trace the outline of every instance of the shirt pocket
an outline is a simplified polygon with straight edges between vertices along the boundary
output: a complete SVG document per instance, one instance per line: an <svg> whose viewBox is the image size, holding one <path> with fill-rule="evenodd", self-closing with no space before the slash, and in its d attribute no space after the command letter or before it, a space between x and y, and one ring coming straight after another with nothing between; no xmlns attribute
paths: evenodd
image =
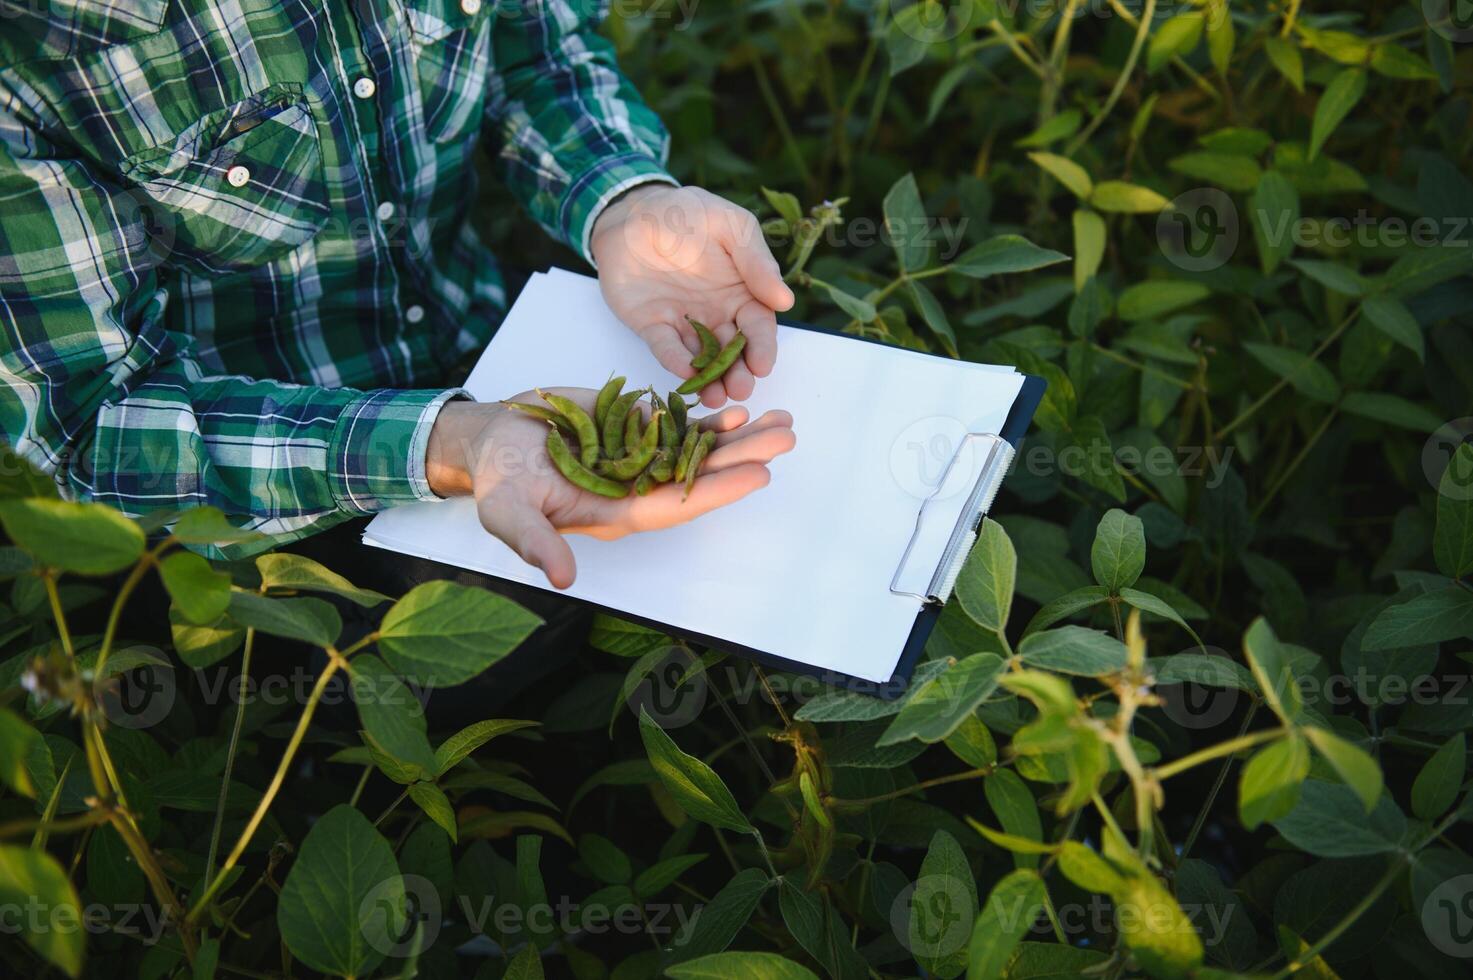
<svg viewBox="0 0 1473 980"><path fill-rule="evenodd" d="M492 0L406 0L404 9L409 28L410 54L414 62L426 137L435 143L447 143L476 136L484 109L491 56L491 21L495 4Z"/></svg>
<svg viewBox="0 0 1473 980"><path fill-rule="evenodd" d="M331 214L316 123L312 111L296 86L280 86L220 113L209 115L172 145L152 149L126 159L120 169L132 182L139 206L151 217L150 234L163 261L210 277L219 276L273 262L315 237Z"/></svg>

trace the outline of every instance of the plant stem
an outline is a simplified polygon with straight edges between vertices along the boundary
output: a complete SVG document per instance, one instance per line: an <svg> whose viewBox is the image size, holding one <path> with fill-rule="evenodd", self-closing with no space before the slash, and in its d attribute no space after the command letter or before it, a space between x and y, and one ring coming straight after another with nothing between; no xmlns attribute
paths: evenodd
<svg viewBox="0 0 1473 980"><path fill-rule="evenodd" d="M988 29L1005 41L1011 51L1024 66L1028 70L1042 81L1048 81L1043 68L1024 50L1013 33L997 19L993 19L986 25Z"/></svg>
<svg viewBox="0 0 1473 980"><path fill-rule="evenodd" d="M785 113L774 92L764 63L759 55L755 55L752 61L753 69L760 93L766 104L788 152L806 189L812 194L814 186L814 180L790 127Z"/></svg>
<svg viewBox="0 0 1473 980"><path fill-rule="evenodd" d="M111 818L110 811L103 809L94 809L73 817L53 821L46 818L27 818L10 821L0 825L0 839L16 836L28 832L63 833L78 830L108 822Z"/></svg>
<svg viewBox="0 0 1473 980"><path fill-rule="evenodd" d="M238 748L244 720L246 693L249 678L255 632L254 628L248 628L245 635L237 694L237 702L214 820L209 842L203 880L209 881L212 877L221 835L233 766Z"/></svg>
<svg viewBox="0 0 1473 980"><path fill-rule="evenodd" d="M1204 762L1233 754L1285 735L1286 731L1282 728L1271 728L1234 738L1217 744L1155 768L1152 772L1158 781L1164 780L1188 770Z"/></svg>
<svg viewBox="0 0 1473 980"><path fill-rule="evenodd" d="M1274 498L1316 445L1338 413L1338 407L1332 407L1296 455L1279 476L1252 512L1252 519L1256 521L1267 506Z"/></svg>
<svg viewBox="0 0 1473 980"><path fill-rule="evenodd" d="M388 806L374 821L374 826L377 827L383 823L392 813L402 801L408 797L408 788L406 787Z"/></svg>
<svg viewBox="0 0 1473 980"><path fill-rule="evenodd" d="M1178 377L1144 362L1138 361L1095 342L1090 342L1090 348L1101 355L1139 371L1165 381L1185 391L1194 391L1197 386Z"/></svg>
<svg viewBox="0 0 1473 980"><path fill-rule="evenodd" d="M1200 808L1188 835L1177 857L1178 862L1185 859L1189 854L1205 824L1208 815L1227 778L1234 759L1230 754L1222 763L1210 792ZM1255 701L1250 706L1240 727L1237 738L1245 735L1259 707L1259 703Z"/></svg>
<svg viewBox="0 0 1473 980"><path fill-rule="evenodd" d="M1280 378L1261 396L1218 431L1216 436L1219 440L1245 422L1260 410L1270 399L1289 384L1294 372L1290 376ZM1357 306L1332 332L1308 357L1308 361L1315 361L1357 318L1359 311Z"/></svg>
<svg viewBox="0 0 1473 980"><path fill-rule="evenodd" d="M839 808L858 808L897 798L937 786L984 777L996 771L997 766L974 769L933 778L915 783L901 789L870 797L854 799L847 799L830 796L824 798L824 804Z"/></svg>
<svg viewBox="0 0 1473 980"><path fill-rule="evenodd" d="M344 661L336 655L331 657L315 684L271 781L241 835L222 865L220 870L188 913L186 924L193 924L205 912L214 896L223 885L228 874L241 857L280 789L290 765L303 740L312 718L329 682Z"/></svg>
<svg viewBox="0 0 1473 980"><path fill-rule="evenodd" d="M151 846L139 831L129 815L120 811L112 811L111 822L144 873L155 897L161 906L166 921L171 921L180 907L167 878L154 858ZM188 959L192 964L197 948L197 942L194 935L193 924L187 920L179 924L179 934Z"/></svg>
<svg viewBox="0 0 1473 980"><path fill-rule="evenodd" d="M122 610L134 590L147 572L155 563L154 551L145 553L133 567L122 584L110 610L97 661L93 669L95 684L101 685L106 663L111 652Z"/></svg>
<svg viewBox="0 0 1473 980"><path fill-rule="evenodd" d="M1283 980L1306 966L1314 960L1364 914L1369 910L1380 897L1400 876L1404 869L1405 859L1398 857L1376 885L1334 926L1312 945L1302 952L1273 976L1270 980Z"/></svg>
<svg viewBox="0 0 1473 980"><path fill-rule="evenodd" d="M1113 109L1129 83L1147 37L1155 13L1156 0L1146 0L1128 56L1106 100L1087 125L1068 144L1064 156L1071 156L1084 145Z"/></svg>
<svg viewBox="0 0 1473 980"><path fill-rule="evenodd" d="M60 602L54 574L49 569L43 571L40 576L44 584L57 628L58 635L68 659L74 661L75 653L67 623Z"/></svg>
<svg viewBox="0 0 1473 980"><path fill-rule="evenodd" d="M356 807L370 777L375 767L371 764L365 766L361 776L347 805Z"/></svg>

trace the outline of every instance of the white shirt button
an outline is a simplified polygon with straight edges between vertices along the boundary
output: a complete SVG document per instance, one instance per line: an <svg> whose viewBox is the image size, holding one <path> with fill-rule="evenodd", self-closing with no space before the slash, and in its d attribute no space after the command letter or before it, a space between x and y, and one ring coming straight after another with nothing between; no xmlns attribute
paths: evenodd
<svg viewBox="0 0 1473 980"><path fill-rule="evenodd" d="M395 215L395 206L392 202L384 201L377 206L376 213L378 220L382 222L387 222Z"/></svg>
<svg viewBox="0 0 1473 980"><path fill-rule="evenodd" d="M360 77L353 84L353 92L356 97L360 99L367 99L372 97L376 91L376 84L371 78L365 77Z"/></svg>
<svg viewBox="0 0 1473 980"><path fill-rule="evenodd" d="M235 165L228 169L226 176L227 181L231 186L239 188L248 183L250 179L250 172L248 168L242 165Z"/></svg>
<svg viewBox="0 0 1473 980"><path fill-rule="evenodd" d="M482 8L482 0L461 0L460 6L463 12L469 16L473 16Z"/></svg>
<svg viewBox="0 0 1473 980"><path fill-rule="evenodd" d="M405 318L408 323L412 324L416 324L422 321L425 316L425 311L423 307L417 304L409 306L405 311Z"/></svg>

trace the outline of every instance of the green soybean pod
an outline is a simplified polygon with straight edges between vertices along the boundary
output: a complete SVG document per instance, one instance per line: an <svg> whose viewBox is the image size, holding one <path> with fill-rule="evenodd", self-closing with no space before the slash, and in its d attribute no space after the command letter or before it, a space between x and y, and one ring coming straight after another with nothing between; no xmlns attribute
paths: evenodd
<svg viewBox="0 0 1473 980"><path fill-rule="evenodd" d="M620 394L611 405L601 427L604 456L613 459L619 458L624 448L626 421L631 408L643 395L643 391L636 390Z"/></svg>
<svg viewBox="0 0 1473 980"><path fill-rule="evenodd" d="M666 402L673 423L676 431L676 446L684 437L687 424L687 406L682 395L672 391L668 396Z"/></svg>
<svg viewBox="0 0 1473 980"><path fill-rule="evenodd" d="M582 407L572 400L560 395L545 393L538 390L539 394L550 406L561 414L573 427L579 443L580 460L585 467L590 467L598 460L599 444L598 432L593 421Z"/></svg>
<svg viewBox="0 0 1473 980"><path fill-rule="evenodd" d="M652 476L650 470L647 469L637 477L634 483L633 490L636 495L641 496L646 496L656 483Z"/></svg>
<svg viewBox="0 0 1473 980"><path fill-rule="evenodd" d="M668 408L667 403L657 395L652 394L651 397L655 410L661 414L660 438L659 443L662 448L674 448L678 446L681 436L677 427L672 410Z"/></svg>
<svg viewBox="0 0 1473 980"><path fill-rule="evenodd" d="M698 427L693 425L688 427L674 466L673 476L677 483L684 480L689 461L694 452L701 435Z"/></svg>
<svg viewBox="0 0 1473 980"><path fill-rule="evenodd" d="M596 398L594 418L598 430L602 433L604 422L613 403L619 397L626 380L622 375L610 379L600 390Z"/></svg>
<svg viewBox="0 0 1473 980"><path fill-rule="evenodd" d="M626 417L624 436L625 453L627 454L635 451L641 437L641 427L643 420L643 414L637 404L630 411Z"/></svg>
<svg viewBox="0 0 1473 980"><path fill-rule="evenodd" d="M745 335L739 331L736 335L704 369L676 389L678 394L689 394L698 392L707 385L723 376L741 354L746 342Z"/></svg>
<svg viewBox="0 0 1473 980"><path fill-rule="evenodd" d="M631 441L627 454L621 459L606 459L599 462L600 472L609 478L621 480L631 480L637 477L653 460L658 449L659 427L659 418L653 416L637 441ZM637 420L638 416L631 412L630 417Z"/></svg>
<svg viewBox="0 0 1473 980"><path fill-rule="evenodd" d="M687 315L686 319L694 329L701 344L701 351L693 357L690 363L693 369L699 370L711 362L718 354L721 348L720 342L706 325Z"/></svg>
<svg viewBox="0 0 1473 980"><path fill-rule="evenodd" d="M682 501L688 498L700 468L715 443L715 433L709 431L702 434L689 462L684 475L684 490Z"/></svg>
<svg viewBox="0 0 1473 980"><path fill-rule="evenodd" d="M544 406L531 404L509 400L503 400L499 403L507 408L535 419L555 425L559 430L568 435L576 436L577 434L571 423L560 414Z"/></svg>
<svg viewBox="0 0 1473 980"><path fill-rule="evenodd" d="M627 485L601 476L588 469L573 455L565 440L555 427L550 427L546 443L549 456L560 473L577 487L605 497L620 498L627 496L629 489Z"/></svg>
<svg viewBox="0 0 1473 980"><path fill-rule="evenodd" d="M667 447L658 450L655 459L646 471L656 483L664 483L672 481L675 465L676 449Z"/></svg>

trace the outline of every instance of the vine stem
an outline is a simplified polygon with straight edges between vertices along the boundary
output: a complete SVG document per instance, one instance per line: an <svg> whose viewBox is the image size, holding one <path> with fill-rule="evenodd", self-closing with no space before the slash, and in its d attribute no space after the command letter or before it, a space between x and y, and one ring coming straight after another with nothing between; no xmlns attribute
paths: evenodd
<svg viewBox="0 0 1473 980"><path fill-rule="evenodd" d="M937 786L984 777L996 772L996 765L988 767L983 767L921 781L901 789L871 797L856 799L845 799L831 796L825 797L824 803L837 807L855 807L866 806L897 798Z"/></svg>
<svg viewBox="0 0 1473 980"><path fill-rule="evenodd" d="M255 628L248 628L245 636L239 680L237 687L237 703L218 800L208 848L203 880L209 881L212 877L222 831L231 777L244 721L246 692L249 678L255 633Z"/></svg>
<svg viewBox="0 0 1473 980"><path fill-rule="evenodd" d="M1295 372L1291 372L1289 376L1280 378L1261 396L1218 431L1216 435L1219 440L1245 422L1255 414L1289 383ZM1319 357L1355 320L1359 314L1359 306L1347 316L1323 342L1307 357L1308 361L1317 361Z"/></svg>
<svg viewBox="0 0 1473 980"><path fill-rule="evenodd" d="M102 809L93 809L74 817L50 821L45 818L13 820L0 825L0 839L22 834L30 831L51 833L63 833L95 826L107 822L111 819L109 811Z"/></svg>
<svg viewBox="0 0 1473 980"><path fill-rule="evenodd" d="M1155 768L1152 773L1158 781L1167 779L1213 759L1231 755L1259 744L1281 737L1287 733L1281 728L1271 728L1234 738L1217 744Z"/></svg>
<svg viewBox="0 0 1473 980"><path fill-rule="evenodd" d="M1156 5L1156 0L1145 0L1145 5L1126 61L1104 103L1083 130L1071 140L1065 152L1065 156L1071 156L1083 146L1112 111L1130 80L1149 32Z"/></svg>
<svg viewBox="0 0 1473 980"><path fill-rule="evenodd" d="M223 885L229 872L239 860L259 826L283 783L287 772L304 738L313 716L330 680L345 663L336 652L330 650L329 661L315 684L271 781L246 826L216 875L190 910L185 920L187 925L195 923L208 907L211 900Z"/></svg>
<svg viewBox="0 0 1473 980"><path fill-rule="evenodd" d="M1400 877L1405 865L1405 857L1398 857L1386 873L1358 903L1334 926L1318 940L1274 974L1271 980L1283 980L1308 965L1370 909L1385 891Z"/></svg>

